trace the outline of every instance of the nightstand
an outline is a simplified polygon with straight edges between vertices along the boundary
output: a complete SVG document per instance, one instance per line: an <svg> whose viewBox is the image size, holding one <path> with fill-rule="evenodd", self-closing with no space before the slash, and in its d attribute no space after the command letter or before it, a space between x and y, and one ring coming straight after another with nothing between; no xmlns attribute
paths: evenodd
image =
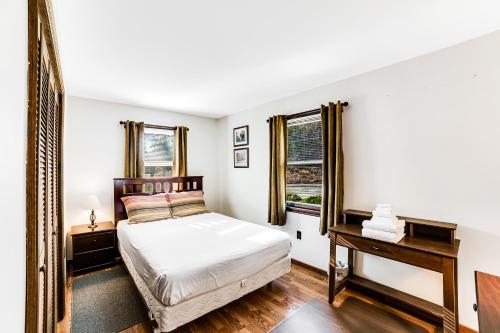
<svg viewBox="0 0 500 333"><path fill-rule="evenodd" d="M99 222L97 228L92 229L85 225L72 226L71 230L73 254L73 272L76 273L113 264L117 262L116 238L116 230L113 222Z"/></svg>

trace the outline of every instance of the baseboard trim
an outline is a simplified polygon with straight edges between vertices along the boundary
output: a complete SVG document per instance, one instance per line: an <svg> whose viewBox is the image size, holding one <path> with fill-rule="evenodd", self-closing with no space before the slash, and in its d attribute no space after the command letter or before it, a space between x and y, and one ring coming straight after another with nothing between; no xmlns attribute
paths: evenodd
<svg viewBox="0 0 500 333"><path fill-rule="evenodd" d="M310 270L316 273L324 276L328 276L328 274L327 272L323 270L305 263L292 258L291 260L292 264L294 264Z"/></svg>

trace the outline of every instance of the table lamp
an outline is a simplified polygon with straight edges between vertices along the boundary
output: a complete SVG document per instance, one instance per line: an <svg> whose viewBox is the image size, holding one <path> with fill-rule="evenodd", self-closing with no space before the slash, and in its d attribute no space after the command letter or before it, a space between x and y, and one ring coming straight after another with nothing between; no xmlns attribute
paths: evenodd
<svg viewBox="0 0 500 333"><path fill-rule="evenodd" d="M97 196L95 195L89 195L86 200L85 203L85 209L89 209L91 210L90 219L90 224L88 227L93 229L98 227L99 226L95 223L96 217L94 210L100 208L101 206L100 202Z"/></svg>

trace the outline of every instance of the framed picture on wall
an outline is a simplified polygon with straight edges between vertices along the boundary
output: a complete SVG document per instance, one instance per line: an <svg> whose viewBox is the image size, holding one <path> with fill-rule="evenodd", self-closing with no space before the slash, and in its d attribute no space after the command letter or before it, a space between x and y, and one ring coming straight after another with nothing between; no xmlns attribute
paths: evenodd
<svg viewBox="0 0 500 333"><path fill-rule="evenodd" d="M233 146L241 146L248 145L249 143L249 128L247 124L246 126L244 126L238 127L233 129Z"/></svg>
<svg viewBox="0 0 500 333"><path fill-rule="evenodd" d="M234 168L249 168L249 148L237 148L239 149L234 149Z"/></svg>

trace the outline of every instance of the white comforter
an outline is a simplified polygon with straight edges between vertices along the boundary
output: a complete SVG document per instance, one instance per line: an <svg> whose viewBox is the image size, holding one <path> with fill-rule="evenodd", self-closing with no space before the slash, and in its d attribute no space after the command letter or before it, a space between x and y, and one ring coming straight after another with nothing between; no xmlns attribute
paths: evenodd
<svg viewBox="0 0 500 333"><path fill-rule="evenodd" d="M119 222L117 233L120 244L130 257L136 270L159 301L166 305L173 305L198 295L211 291L259 272L279 260L289 255L291 248L290 238L286 233L263 226L235 219L216 213L207 213L182 218L135 224L128 224L127 220Z"/></svg>

